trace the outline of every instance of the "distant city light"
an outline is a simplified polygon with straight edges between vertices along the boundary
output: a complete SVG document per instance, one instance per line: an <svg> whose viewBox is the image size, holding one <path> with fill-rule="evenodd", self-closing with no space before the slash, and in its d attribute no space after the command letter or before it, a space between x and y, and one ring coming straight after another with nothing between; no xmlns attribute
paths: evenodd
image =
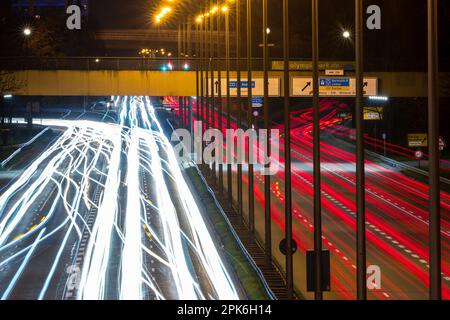
<svg viewBox="0 0 450 320"><path fill-rule="evenodd" d="M185 70L189 70L189 68L190 68L188 63L186 63L183 65L183 69Z"/></svg>
<svg viewBox="0 0 450 320"><path fill-rule="evenodd" d="M349 31L344 31L343 33L343 37L347 39L350 38L351 35Z"/></svg>
<svg viewBox="0 0 450 320"><path fill-rule="evenodd" d="M32 32L30 28L26 27L25 29L24 27L23 34L26 36L30 36Z"/></svg>

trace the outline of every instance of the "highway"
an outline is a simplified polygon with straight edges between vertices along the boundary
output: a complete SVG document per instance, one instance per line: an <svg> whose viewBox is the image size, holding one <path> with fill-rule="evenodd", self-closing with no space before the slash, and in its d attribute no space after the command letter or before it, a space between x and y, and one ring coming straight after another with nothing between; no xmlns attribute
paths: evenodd
<svg viewBox="0 0 450 320"><path fill-rule="evenodd" d="M119 299L123 300L166 299L240 299L239 294L216 247L198 206L183 176L171 145L165 136L148 97L116 97L116 103L119 107L118 122L57 119L42 119L43 126L62 129L63 133L30 164L20 175L1 190L0 202L0 299L71 299L90 300Z"/></svg>
<svg viewBox="0 0 450 320"><path fill-rule="evenodd" d="M367 258L368 266L378 266L381 270L381 288L369 290L369 299L426 299L428 295L428 215L427 211L428 187L423 183L413 179L387 165L368 157L366 164L367 182L366 186L367 216ZM323 99L321 103L321 134L323 247L331 252L331 274L332 290L324 296L330 299L356 299L356 251L355 152L353 144L343 139L343 135L349 137L349 129L344 126L344 120L337 116L337 102L331 99ZM291 114L292 125L291 136L293 140L293 198L294 238L298 244L299 251L294 258L294 278L297 289L305 298L314 298L311 294L306 292L306 251L313 249L313 182L312 147L312 109L305 109ZM273 254L280 263L284 264L284 258L278 250L278 244L284 237L284 169L283 148L284 142L282 138L271 147L279 145L280 157L273 160L283 169L276 175L271 177ZM450 300L450 281L449 256L450 232L449 227L450 195L442 190L441 197L442 220L443 286L443 297ZM255 181L256 229L262 238L264 234L264 178L256 167ZM247 166L244 166L244 214L248 218L248 185ZM237 200L237 168L233 165L233 196ZM389 148L410 154L414 151L390 144ZM176 110L178 102L169 98L170 102ZM283 129L282 125L274 123L273 128ZM373 143L376 139L366 136L367 141ZM227 184L225 171L224 185L226 189ZM196 115L197 105L194 105L194 115ZM234 121L231 127L236 128ZM217 112L215 122L218 123ZM255 145L255 155L258 149ZM225 116L222 123L226 123Z"/></svg>

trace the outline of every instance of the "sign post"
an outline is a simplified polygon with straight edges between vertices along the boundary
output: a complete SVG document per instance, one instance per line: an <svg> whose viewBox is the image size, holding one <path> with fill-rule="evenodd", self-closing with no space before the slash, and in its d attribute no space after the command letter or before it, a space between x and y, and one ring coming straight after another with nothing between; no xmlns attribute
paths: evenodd
<svg viewBox="0 0 450 320"><path fill-rule="evenodd" d="M386 157L387 156L386 147L387 134L385 133L383 133L382 136L383 141L384 157Z"/></svg>
<svg viewBox="0 0 450 320"><path fill-rule="evenodd" d="M419 148L415 153L415 157L418 161L418 168L421 169L421 160L422 160L424 155L422 151Z"/></svg>

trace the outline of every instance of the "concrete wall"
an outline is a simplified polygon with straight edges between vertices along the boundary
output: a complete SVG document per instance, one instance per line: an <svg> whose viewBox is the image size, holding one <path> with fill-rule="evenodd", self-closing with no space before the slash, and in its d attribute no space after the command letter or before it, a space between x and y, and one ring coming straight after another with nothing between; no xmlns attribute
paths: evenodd
<svg viewBox="0 0 450 320"><path fill-rule="evenodd" d="M195 72L171 72L149 71L21 71L17 73L17 78L24 81L25 85L20 91L14 94L21 95L46 96L96 96L119 95L174 96L193 96L197 93L195 89L196 77Z"/></svg>

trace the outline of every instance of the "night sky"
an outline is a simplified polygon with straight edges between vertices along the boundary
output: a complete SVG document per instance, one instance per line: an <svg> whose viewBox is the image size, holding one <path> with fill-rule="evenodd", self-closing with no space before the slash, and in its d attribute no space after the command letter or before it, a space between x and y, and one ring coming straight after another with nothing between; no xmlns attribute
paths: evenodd
<svg viewBox="0 0 450 320"><path fill-rule="evenodd" d="M365 63L369 69L373 67L385 69L406 70L414 70L421 71L426 70L426 0L372 0L364 2L365 6L376 4L382 8L382 30L365 32ZM353 31L354 21L354 0L320 0L320 57L324 60L352 60L354 48L352 43L341 38L343 28ZM93 21L97 28L105 29L124 28L152 28L151 13L161 1L137 0L131 1L125 0L96 0L91 2L91 12ZM310 22L311 11L310 0L290 0L291 24L291 55L296 58L308 59L311 55L311 35ZM440 1L440 13L441 35L440 39L441 53L441 70L450 70L450 38L444 35L450 34L450 6L448 1ZM269 24L272 30L270 42L276 44L271 53L272 57L282 57L281 47L282 37L281 29L282 23L282 0L269 0ZM253 0L253 29L255 40L255 55L260 55L257 45L261 42L261 0ZM185 1L185 5L177 13L172 16L172 27L176 25L180 16L190 14L194 16L200 12L200 5L203 1ZM245 51L245 38L243 34L242 43ZM243 20L243 30L245 33L245 21ZM241 0L244 6L245 1Z"/></svg>

